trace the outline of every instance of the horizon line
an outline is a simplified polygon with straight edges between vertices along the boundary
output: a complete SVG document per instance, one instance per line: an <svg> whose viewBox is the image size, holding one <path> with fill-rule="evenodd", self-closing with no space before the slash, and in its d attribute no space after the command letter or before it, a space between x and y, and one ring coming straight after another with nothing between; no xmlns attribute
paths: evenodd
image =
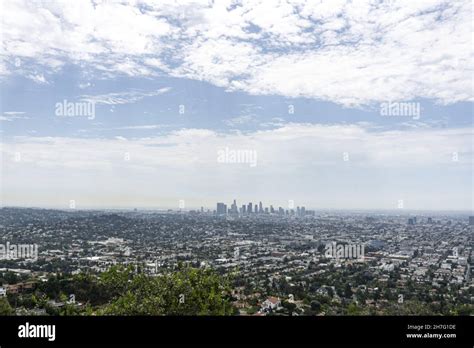
<svg viewBox="0 0 474 348"><path fill-rule="evenodd" d="M52 206L30 206L8 205L0 205L0 209L8 208L19 209L57 210L70 212L77 211L94 211L121 210L134 211L135 209L138 211L158 211L189 212L201 209L201 206L188 208L152 207L96 207L90 206L78 208L72 208ZM301 207L305 207L306 210L325 212L326 211L357 212L407 212L405 213L414 212L453 213L474 214L474 210L452 209L439 210L441 209L395 208L390 209L388 208L309 208L305 206L299 206ZM202 206L205 209L212 212L216 209L211 207ZM292 209L284 209L288 211ZM292 210L296 210L294 207Z"/></svg>

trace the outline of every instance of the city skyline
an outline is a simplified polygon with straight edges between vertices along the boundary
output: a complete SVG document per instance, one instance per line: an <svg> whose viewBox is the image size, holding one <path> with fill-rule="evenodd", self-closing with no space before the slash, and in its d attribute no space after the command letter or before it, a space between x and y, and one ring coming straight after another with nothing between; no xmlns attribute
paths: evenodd
<svg viewBox="0 0 474 348"><path fill-rule="evenodd" d="M216 206L216 210L214 212L218 215L240 215L263 214L291 215L301 216L310 215L314 215L314 211L310 210L306 211L305 206L296 206L293 201L288 201L288 206L284 208L280 206L273 206L273 204L266 206L263 205L262 200L254 204L251 201L247 204L237 205L237 201L238 200L234 199L232 204L228 207L225 203L221 202L217 202ZM201 207L201 212L203 212L203 207Z"/></svg>

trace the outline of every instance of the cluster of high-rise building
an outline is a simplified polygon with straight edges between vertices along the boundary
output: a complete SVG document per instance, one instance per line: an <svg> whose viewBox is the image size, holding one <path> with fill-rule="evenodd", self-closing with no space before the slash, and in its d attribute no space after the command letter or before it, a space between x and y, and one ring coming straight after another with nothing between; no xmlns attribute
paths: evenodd
<svg viewBox="0 0 474 348"><path fill-rule="evenodd" d="M238 207L235 198L229 208L226 203L218 202L217 204L215 214L218 215L230 215L237 216L259 214L268 214L284 216L295 216L299 217L308 216L314 216L315 212L311 210L307 210L304 206L301 207L297 206L296 209L285 209L281 207L275 208L272 204L268 207L264 207L261 201L257 204L250 202L246 205L244 204Z"/></svg>

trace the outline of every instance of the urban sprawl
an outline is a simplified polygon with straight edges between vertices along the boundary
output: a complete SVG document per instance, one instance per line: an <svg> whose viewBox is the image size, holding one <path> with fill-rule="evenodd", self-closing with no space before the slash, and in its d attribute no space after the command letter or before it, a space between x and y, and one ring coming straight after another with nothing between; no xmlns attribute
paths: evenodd
<svg viewBox="0 0 474 348"><path fill-rule="evenodd" d="M98 275L117 265L130 266L153 278L184 264L199 269L211 269L220 275L229 277L231 284L229 299L235 315L437 315L473 315L474 285L471 275L474 216L464 213L406 212L402 210L382 212L317 211L290 204L286 208L249 203L238 206L235 199L232 204L218 203L214 209L132 210L63 210L3 207L0 211L0 243L6 250L0 256L0 297L7 299L14 314L64 314L63 309L73 307L76 314L95 310L86 293L78 294L70 290L51 290L52 278L63 279L83 274ZM8 245L37 245L36 257L5 257ZM356 254L346 254L352 249Z"/></svg>

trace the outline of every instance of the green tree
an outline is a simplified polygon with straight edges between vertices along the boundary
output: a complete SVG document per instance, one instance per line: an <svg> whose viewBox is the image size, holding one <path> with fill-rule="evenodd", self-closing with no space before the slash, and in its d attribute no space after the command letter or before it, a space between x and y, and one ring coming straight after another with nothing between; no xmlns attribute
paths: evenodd
<svg viewBox="0 0 474 348"><path fill-rule="evenodd" d="M347 314L353 316L362 314L361 313L361 311L355 303L350 303L347 308Z"/></svg>
<svg viewBox="0 0 474 348"><path fill-rule="evenodd" d="M151 277L144 274L131 274L129 269L114 269L112 278L119 280L119 284L114 284L114 291L118 287L124 291L116 292L112 302L102 310L100 314L111 315L233 315L236 309L230 304L229 297L230 289L228 280L221 277L211 270L199 269L188 267L184 267L178 270L155 277ZM109 275L104 278L108 279Z"/></svg>
<svg viewBox="0 0 474 348"><path fill-rule="evenodd" d="M296 308L296 304L295 304L291 302L286 301L282 301L281 305L282 305L290 316L291 316L293 312L294 312Z"/></svg>
<svg viewBox="0 0 474 348"><path fill-rule="evenodd" d="M316 300L312 300L310 306L311 304L311 308L314 312L318 313L320 311L321 307L321 303L318 301Z"/></svg>
<svg viewBox="0 0 474 348"><path fill-rule="evenodd" d="M0 316L6 316L13 315L14 313L14 311L10 305L8 301L5 297L1 297L3 298L0 298Z"/></svg>

